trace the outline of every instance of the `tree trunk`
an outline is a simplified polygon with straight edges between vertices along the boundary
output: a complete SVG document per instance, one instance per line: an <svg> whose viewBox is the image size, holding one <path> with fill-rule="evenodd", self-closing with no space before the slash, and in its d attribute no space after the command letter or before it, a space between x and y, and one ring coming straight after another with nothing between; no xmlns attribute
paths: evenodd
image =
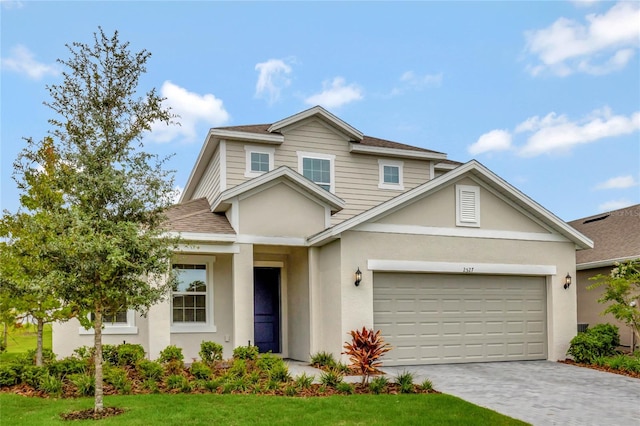
<svg viewBox="0 0 640 426"><path fill-rule="evenodd" d="M9 323L5 322L3 324L3 339L4 347L7 348L8 342L8 324Z"/></svg>
<svg viewBox="0 0 640 426"><path fill-rule="evenodd" d="M94 410L95 413L99 413L104 410L103 401L103 373L102 366L103 362L102 349L102 313L100 309L96 309L94 313L95 317L93 327L94 325L94 343L95 353L94 358L95 376L95 387Z"/></svg>
<svg viewBox="0 0 640 426"><path fill-rule="evenodd" d="M41 318L37 318L37 337L36 360L36 366L41 367L43 364L43 336L44 322Z"/></svg>

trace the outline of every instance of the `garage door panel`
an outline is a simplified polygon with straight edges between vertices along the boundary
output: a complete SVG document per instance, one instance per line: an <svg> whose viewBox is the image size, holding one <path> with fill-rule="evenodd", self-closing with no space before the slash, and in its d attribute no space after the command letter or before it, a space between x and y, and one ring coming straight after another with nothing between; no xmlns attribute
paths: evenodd
<svg viewBox="0 0 640 426"><path fill-rule="evenodd" d="M374 278L374 325L394 348L385 356L384 361L386 365L407 365L414 364L539 359L546 359L546 300L544 279L539 277L524 277L375 273ZM402 291L396 291L396 284Z"/></svg>

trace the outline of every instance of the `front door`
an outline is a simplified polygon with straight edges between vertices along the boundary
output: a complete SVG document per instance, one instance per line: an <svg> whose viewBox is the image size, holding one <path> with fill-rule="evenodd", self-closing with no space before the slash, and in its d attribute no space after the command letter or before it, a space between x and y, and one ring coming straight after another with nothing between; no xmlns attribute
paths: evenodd
<svg viewBox="0 0 640 426"><path fill-rule="evenodd" d="M260 353L270 352L277 353L281 353L280 342L280 268L256 267L254 270L254 338L255 344L259 349Z"/></svg>

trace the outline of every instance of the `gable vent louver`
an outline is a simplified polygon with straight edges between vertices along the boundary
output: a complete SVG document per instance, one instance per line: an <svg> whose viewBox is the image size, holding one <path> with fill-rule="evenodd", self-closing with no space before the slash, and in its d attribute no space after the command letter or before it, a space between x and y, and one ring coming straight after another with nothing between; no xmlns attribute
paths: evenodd
<svg viewBox="0 0 640 426"><path fill-rule="evenodd" d="M480 225L479 212L479 187L464 185L456 185L456 203L457 211L456 218L457 226L470 226L477 227Z"/></svg>
<svg viewBox="0 0 640 426"><path fill-rule="evenodd" d="M462 190L460 193L460 219L465 222L476 222L476 212L475 193L470 191L466 191Z"/></svg>

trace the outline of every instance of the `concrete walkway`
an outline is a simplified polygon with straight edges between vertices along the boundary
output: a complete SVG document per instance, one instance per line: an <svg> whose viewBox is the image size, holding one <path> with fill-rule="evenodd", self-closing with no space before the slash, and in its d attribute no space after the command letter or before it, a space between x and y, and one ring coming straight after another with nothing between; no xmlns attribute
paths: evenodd
<svg viewBox="0 0 640 426"><path fill-rule="evenodd" d="M400 367L387 367L381 368L392 380L399 372L408 371L415 374L415 383L420 383L426 378L432 380L435 389L534 425L569 425L640 426L640 380L619 375L548 361L527 361L523 362L507 362Z"/></svg>

